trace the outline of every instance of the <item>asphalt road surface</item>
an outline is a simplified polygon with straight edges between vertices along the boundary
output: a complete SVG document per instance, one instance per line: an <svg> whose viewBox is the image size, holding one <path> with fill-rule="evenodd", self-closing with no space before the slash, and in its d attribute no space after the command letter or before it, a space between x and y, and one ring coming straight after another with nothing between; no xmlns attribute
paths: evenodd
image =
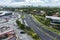
<svg viewBox="0 0 60 40"><path fill-rule="evenodd" d="M35 31L40 38L42 38L42 40L55 40L55 38L49 35L45 32L44 33L44 29L39 25L38 26L38 22L37 24L29 14L25 14L25 19L24 19L28 25L30 27ZM45 31L47 31L46 29ZM58 38L57 40L59 40ZM42 28L39 28L40 27ZM51 33L50 32L50 34L51 34Z"/></svg>
<svg viewBox="0 0 60 40"><path fill-rule="evenodd" d="M42 29L39 29L29 16L26 15L25 17L27 17L25 19L27 23L29 26L30 27L39 35L40 38L41 36L42 40L52 40L49 36L45 35L41 30Z"/></svg>

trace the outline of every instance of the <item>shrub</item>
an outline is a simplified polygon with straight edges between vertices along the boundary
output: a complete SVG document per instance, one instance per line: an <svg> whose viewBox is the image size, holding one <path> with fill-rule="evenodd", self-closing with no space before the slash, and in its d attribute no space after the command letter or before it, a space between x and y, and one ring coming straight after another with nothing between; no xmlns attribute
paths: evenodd
<svg viewBox="0 0 60 40"><path fill-rule="evenodd" d="M16 21L16 22L19 27L19 28L24 29L25 29L25 25L23 24L21 24L21 22L17 20Z"/></svg>
<svg viewBox="0 0 60 40"><path fill-rule="evenodd" d="M23 29L25 29L25 25L21 24L20 28Z"/></svg>
<svg viewBox="0 0 60 40"><path fill-rule="evenodd" d="M35 38L37 38L37 34L36 33L32 33L32 37Z"/></svg>

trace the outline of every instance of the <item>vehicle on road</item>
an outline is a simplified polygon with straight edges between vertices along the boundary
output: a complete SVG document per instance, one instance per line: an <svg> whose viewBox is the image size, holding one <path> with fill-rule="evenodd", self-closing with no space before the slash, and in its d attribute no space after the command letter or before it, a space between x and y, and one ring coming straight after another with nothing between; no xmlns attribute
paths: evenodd
<svg viewBox="0 0 60 40"><path fill-rule="evenodd" d="M21 31L20 34L25 34L25 32L23 31Z"/></svg>

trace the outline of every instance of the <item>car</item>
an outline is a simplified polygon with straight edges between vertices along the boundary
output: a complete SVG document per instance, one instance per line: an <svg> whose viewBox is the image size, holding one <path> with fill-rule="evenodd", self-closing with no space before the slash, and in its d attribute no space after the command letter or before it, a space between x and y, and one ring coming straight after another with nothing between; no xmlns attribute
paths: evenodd
<svg viewBox="0 0 60 40"><path fill-rule="evenodd" d="M20 34L25 34L25 32L23 31L21 31Z"/></svg>

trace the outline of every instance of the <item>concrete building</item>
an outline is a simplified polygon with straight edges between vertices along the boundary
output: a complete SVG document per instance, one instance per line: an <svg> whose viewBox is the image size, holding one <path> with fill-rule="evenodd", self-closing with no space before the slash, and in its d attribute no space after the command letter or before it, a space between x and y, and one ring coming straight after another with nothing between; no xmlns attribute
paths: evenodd
<svg viewBox="0 0 60 40"><path fill-rule="evenodd" d="M14 13L7 11L0 11L0 17L4 16L13 15L14 15Z"/></svg>
<svg viewBox="0 0 60 40"><path fill-rule="evenodd" d="M48 17L51 21L51 24L60 24L60 17L50 16L46 16L47 19Z"/></svg>

